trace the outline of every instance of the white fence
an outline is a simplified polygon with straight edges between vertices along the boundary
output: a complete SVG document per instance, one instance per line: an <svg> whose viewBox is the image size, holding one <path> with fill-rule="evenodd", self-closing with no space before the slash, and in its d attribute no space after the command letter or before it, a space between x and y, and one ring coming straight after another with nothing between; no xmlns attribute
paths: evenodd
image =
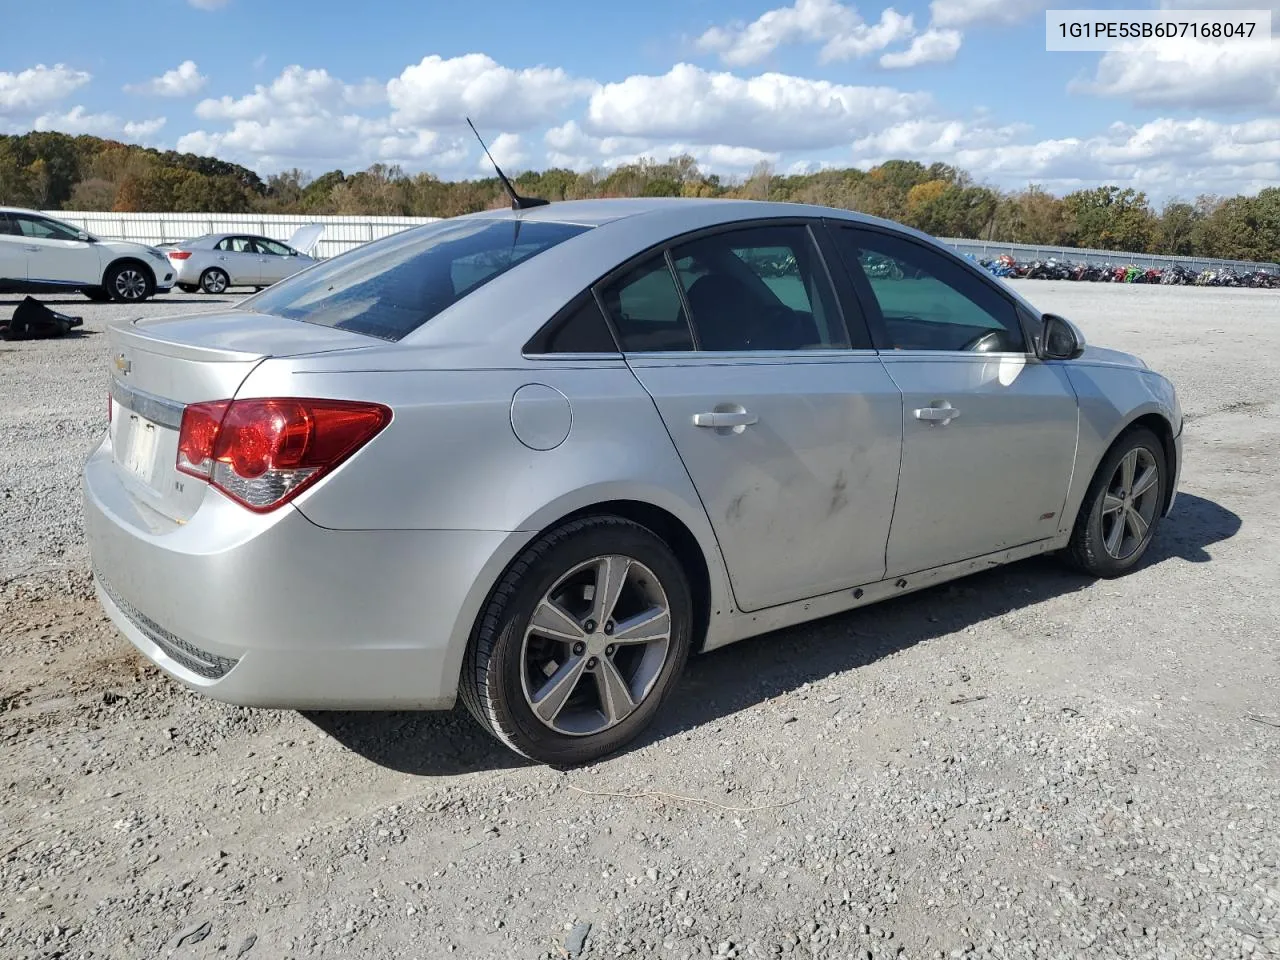
<svg viewBox="0 0 1280 960"><path fill-rule="evenodd" d="M249 232L286 242L296 229L309 224L324 224L326 229L313 255L330 257L367 242L440 218L385 216L324 216L186 213L135 213L48 211L49 215L76 225L106 239L122 239L151 244L174 242L213 232ZM1241 261L996 242L964 239L942 239L959 252L983 259L1009 253L1021 261L1052 258L1087 263L1160 267L1178 264L1195 271L1229 267L1241 273L1260 269L1280 273L1280 264Z"/></svg>
<svg viewBox="0 0 1280 960"><path fill-rule="evenodd" d="M128 240L152 245L180 241L208 233L237 232L251 233L285 242L298 228L311 224L323 224L326 229L313 254L321 258L330 257L362 244L438 218L383 216L323 216L185 213L138 213L47 211L49 216L70 223L105 239Z"/></svg>

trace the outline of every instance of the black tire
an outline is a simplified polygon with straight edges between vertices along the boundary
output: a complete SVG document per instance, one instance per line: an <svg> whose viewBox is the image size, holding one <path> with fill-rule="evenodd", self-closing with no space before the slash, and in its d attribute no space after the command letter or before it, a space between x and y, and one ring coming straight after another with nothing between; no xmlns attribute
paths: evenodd
<svg viewBox="0 0 1280 960"><path fill-rule="evenodd" d="M112 301L126 303L139 303L151 298L155 292L155 275L146 265L136 261L125 261L109 267L104 277L103 287Z"/></svg>
<svg viewBox="0 0 1280 960"><path fill-rule="evenodd" d="M89 299L94 302L109 302L111 298L106 288L96 286L84 288L81 292Z"/></svg>
<svg viewBox="0 0 1280 960"><path fill-rule="evenodd" d="M1100 578L1114 578L1131 570L1141 561L1159 525L1169 482L1167 457L1162 443L1152 431L1142 426L1126 431L1113 445L1101 462L1091 482L1077 517L1065 555L1070 564L1083 573ZM1107 533L1114 530L1114 524L1123 522L1123 507L1118 517L1103 519L1109 490L1114 493L1114 481L1123 459L1136 450L1141 462L1148 462L1157 472L1156 483L1144 496L1150 496L1155 506L1142 538L1132 537L1129 528L1122 528L1120 557L1107 550ZM1141 512L1146 512L1146 501L1140 501ZM1128 497L1122 497L1122 502L1129 503Z"/></svg>
<svg viewBox="0 0 1280 960"><path fill-rule="evenodd" d="M539 537L513 562L491 593L474 631L464 661L460 685L460 697L477 721L513 750L533 760L559 766L571 766L593 761L622 748L648 726L670 693L690 654L693 608L688 579L677 558L664 541L646 527L616 516L598 516L572 521ZM544 596L567 573L594 558L619 555L640 563L652 573L665 595L670 617L670 632L665 658L645 696L625 719L598 732L576 735L554 730L535 715L523 689L526 668L524 647L526 628Z"/></svg>
<svg viewBox="0 0 1280 960"><path fill-rule="evenodd" d="M200 288L204 293L214 295L225 293L230 285L230 280L228 274L219 268L213 267L205 270L201 275L199 284Z"/></svg>
<svg viewBox="0 0 1280 960"><path fill-rule="evenodd" d="M195 293L200 289L198 285L184 283L175 284L181 292L190 294Z"/></svg>

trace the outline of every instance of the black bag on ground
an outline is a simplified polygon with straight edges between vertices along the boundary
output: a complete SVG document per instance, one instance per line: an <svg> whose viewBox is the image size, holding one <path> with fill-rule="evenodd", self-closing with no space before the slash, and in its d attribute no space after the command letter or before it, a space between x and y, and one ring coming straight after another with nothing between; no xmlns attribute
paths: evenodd
<svg viewBox="0 0 1280 960"><path fill-rule="evenodd" d="M36 299L28 296L19 305L9 321L0 321L0 337L6 340L40 339L64 336L73 328L83 325L82 318L62 314L52 310Z"/></svg>

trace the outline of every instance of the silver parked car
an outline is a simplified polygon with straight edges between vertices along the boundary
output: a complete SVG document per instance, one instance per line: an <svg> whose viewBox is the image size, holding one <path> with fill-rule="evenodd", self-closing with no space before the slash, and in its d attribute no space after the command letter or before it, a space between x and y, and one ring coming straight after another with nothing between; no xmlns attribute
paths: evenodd
<svg viewBox="0 0 1280 960"><path fill-rule="evenodd" d="M200 290L209 294L221 294L231 287L248 286L260 289L285 279L318 262L310 254L323 232L322 225L310 225L301 228L285 243L254 234L220 233L205 235L165 247L165 252L176 273L176 287L189 294Z"/></svg>
<svg viewBox="0 0 1280 960"><path fill-rule="evenodd" d="M1135 567L1175 499L1183 420L1173 386L1133 356L1085 345L1080 332L922 234L879 220L821 207L729 201L643 199L571 202L443 220L358 248L220 313L177 319L140 319L112 328L111 429L83 468L87 524L98 594L113 621L143 653L187 686L235 704L297 708L449 708L459 694L479 721L513 749L544 762L578 763L620 748L654 719L689 655L1033 555L1057 552L1092 576L1113 577Z"/></svg>

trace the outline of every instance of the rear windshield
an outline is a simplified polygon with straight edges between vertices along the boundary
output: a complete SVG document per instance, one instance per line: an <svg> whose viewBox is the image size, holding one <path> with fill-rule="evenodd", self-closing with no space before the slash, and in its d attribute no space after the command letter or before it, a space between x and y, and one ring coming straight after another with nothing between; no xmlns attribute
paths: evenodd
<svg viewBox="0 0 1280 960"><path fill-rule="evenodd" d="M591 228L573 224L478 218L445 220L415 228L363 246L303 272L243 301L238 308L352 331L394 341L404 337L447 308L498 275L548 249Z"/></svg>

